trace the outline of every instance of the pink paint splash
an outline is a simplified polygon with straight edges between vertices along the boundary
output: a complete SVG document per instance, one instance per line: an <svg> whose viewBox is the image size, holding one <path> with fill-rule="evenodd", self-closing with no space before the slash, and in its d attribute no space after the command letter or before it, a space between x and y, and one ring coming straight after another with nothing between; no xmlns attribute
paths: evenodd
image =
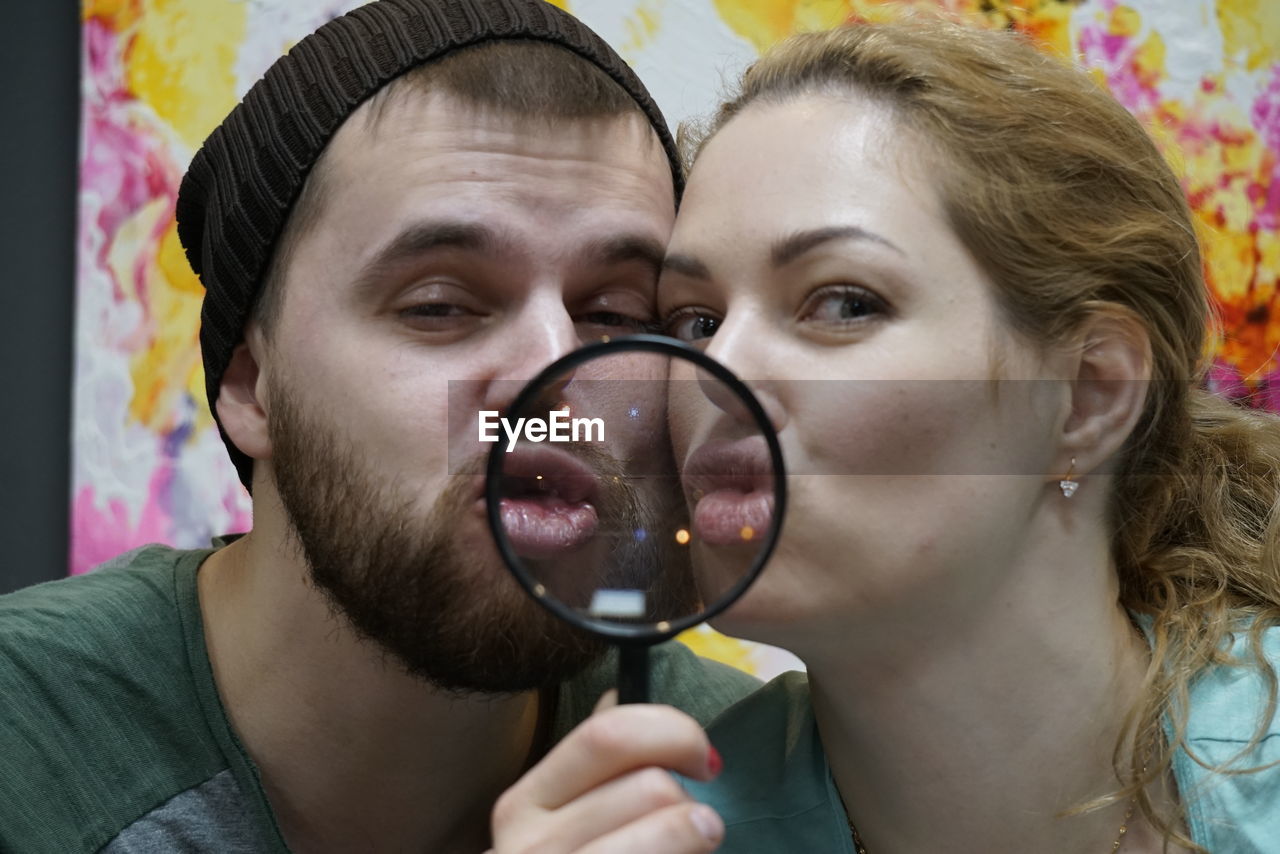
<svg viewBox="0 0 1280 854"><path fill-rule="evenodd" d="M1256 226L1271 231L1280 229L1280 62L1272 66L1270 78L1267 85L1254 101L1250 113L1253 126L1268 150L1268 161L1263 167L1268 180L1266 187L1256 182L1249 187L1249 197L1257 212Z"/></svg>
<svg viewBox="0 0 1280 854"><path fill-rule="evenodd" d="M1280 367L1277 367L1262 378L1253 404L1257 407L1272 412L1280 413Z"/></svg>
<svg viewBox="0 0 1280 854"><path fill-rule="evenodd" d="M1209 370L1206 378L1208 390L1225 399L1238 402L1247 399L1251 393L1243 378L1234 366L1222 360L1215 360Z"/></svg>
<svg viewBox="0 0 1280 854"><path fill-rule="evenodd" d="M172 225L176 196L184 166L162 121L130 91L125 73L133 32L117 33L102 19L90 17L83 22L82 134L77 269L79 287L105 290L80 301L76 347L92 356L99 351L113 358L113 379L119 379L125 360L147 352L163 318L156 316L148 289L164 235ZM96 469L72 488L71 574L80 573L148 541L187 546L205 546L212 534L251 528L249 511L239 484L228 479L226 489L210 495L206 482L191 484L181 465L196 418L194 407L181 407L145 458L99 462L108 469ZM123 494L108 486L109 466L144 466L148 482ZM102 382L105 375L91 371L76 376L87 420L104 417L96 389L82 386ZM144 233L123 231L143 210L153 211Z"/></svg>
<svg viewBox="0 0 1280 854"><path fill-rule="evenodd" d="M156 469L148 482L146 499L135 521L131 521L130 503L119 498L108 499L102 507L93 484L81 488L73 500L70 575L85 573L125 552L149 543L178 544L186 543L194 547L206 547L213 536L251 530L253 516L243 505L240 486L236 480L226 491L222 503L227 521L225 530L209 530L209 520L185 518L184 506L175 506L175 497L186 492L179 484L174 461L166 458Z"/></svg>
<svg viewBox="0 0 1280 854"><path fill-rule="evenodd" d="M160 217L145 241L148 250L137 252L129 273L133 292L138 293L146 321L139 326L138 335L145 338L151 331L150 302L146 297L146 273L148 261L156 256L159 243L170 223L182 172L166 149L159 129L144 121L134 96L127 90L123 75L123 54L128 45L102 21L91 18L84 23L86 63L89 68L82 107L83 143L80 180L82 194L92 194L100 204L97 216L91 221L83 217L80 223L82 263L92 263L110 276L107 256L113 244L109 238L144 206L162 198L170 211ZM93 258L88 257L90 230L103 237ZM112 280L117 301L124 298L123 283ZM130 348L144 346L145 340L129 342Z"/></svg>
<svg viewBox="0 0 1280 854"><path fill-rule="evenodd" d="M94 486L84 486L75 497L72 508L73 528L70 574L80 574L142 544L171 542L171 517L161 504L164 487L156 481L168 479L168 466L163 466L154 474L149 487L148 498L136 522L131 522L127 503L120 499L111 499L102 507L97 506Z"/></svg>
<svg viewBox="0 0 1280 854"><path fill-rule="evenodd" d="M1141 118L1157 109L1161 99L1159 89L1162 71L1143 68L1139 58L1139 53L1143 45L1132 36L1111 33L1105 20L1093 20L1083 25L1079 33L1077 48L1083 66L1102 70L1111 94L1129 110ZM1100 7L1105 18L1110 19L1118 5L1114 0L1105 0Z"/></svg>
<svg viewBox="0 0 1280 854"><path fill-rule="evenodd" d="M1267 147L1273 151L1280 152L1280 62L1272 66L1270 79L1267 85L1254 101L1251 111L1252 123Z"/></svg>

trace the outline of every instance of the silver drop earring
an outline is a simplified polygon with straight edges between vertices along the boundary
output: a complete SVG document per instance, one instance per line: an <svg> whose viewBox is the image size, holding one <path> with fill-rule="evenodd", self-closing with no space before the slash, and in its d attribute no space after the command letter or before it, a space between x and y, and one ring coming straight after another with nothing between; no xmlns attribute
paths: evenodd
<svg viewBox="0 0 1280 854"><path fill-rule="evenodd" d="M1063 479L1058 484L1064 498L1071 498L1079 487L1079 482L1072 478L1076 460L1073 456L1070 463L1069 469Z"/></svg>

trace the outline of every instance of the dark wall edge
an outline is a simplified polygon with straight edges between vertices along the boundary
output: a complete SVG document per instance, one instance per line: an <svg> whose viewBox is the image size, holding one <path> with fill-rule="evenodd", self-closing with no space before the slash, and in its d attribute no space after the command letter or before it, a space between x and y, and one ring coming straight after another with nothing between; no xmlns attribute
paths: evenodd
<svg viewBox="0 0 1280 854"><path fill-rule="evenodd" d="M0 299L0 507L0 593L67 574L69 562L71 403L80 55L80 9L76 0L42 0L6 4L6 22L0 33L0 121Z"/></svg>

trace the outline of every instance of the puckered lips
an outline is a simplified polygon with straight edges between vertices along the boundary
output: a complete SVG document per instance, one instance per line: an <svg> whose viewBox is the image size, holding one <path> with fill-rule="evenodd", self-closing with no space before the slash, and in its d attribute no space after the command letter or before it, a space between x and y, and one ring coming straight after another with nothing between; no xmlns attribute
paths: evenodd
<svg viewBox="0 0 1280 854"><path fill-rule="evenodd" d="M684 492L694 508L692 521L695 536L709 544L720 546L756 542L765 536L772 522L774 502L772 463L764 437L754 436L736 440L711 440L699 446L687 458L682 474Z"/></svg>
<svg viewBox="0 0 1280 854"><path fill-rule="evenodd" d="M500 504L500 512L506 534L517 554L524 558L539 559L556 556L580 547L589 541L598 529L599 478L591 468L570 453L552 447L531 447L527 444L503 456L503 497Z"/></svg>

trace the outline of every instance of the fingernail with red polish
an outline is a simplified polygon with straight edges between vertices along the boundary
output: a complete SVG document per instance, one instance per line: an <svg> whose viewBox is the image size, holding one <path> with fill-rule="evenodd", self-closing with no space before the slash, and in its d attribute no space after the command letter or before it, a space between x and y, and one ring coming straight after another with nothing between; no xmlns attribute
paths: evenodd
<svg viewBox="0 0 1280 854"><path fill-rule="evenodd" d="M715 747L711 745L708 752L708 767L710 774L713 778L719 776L723 768L723 761L721 756Z"/></svg>

